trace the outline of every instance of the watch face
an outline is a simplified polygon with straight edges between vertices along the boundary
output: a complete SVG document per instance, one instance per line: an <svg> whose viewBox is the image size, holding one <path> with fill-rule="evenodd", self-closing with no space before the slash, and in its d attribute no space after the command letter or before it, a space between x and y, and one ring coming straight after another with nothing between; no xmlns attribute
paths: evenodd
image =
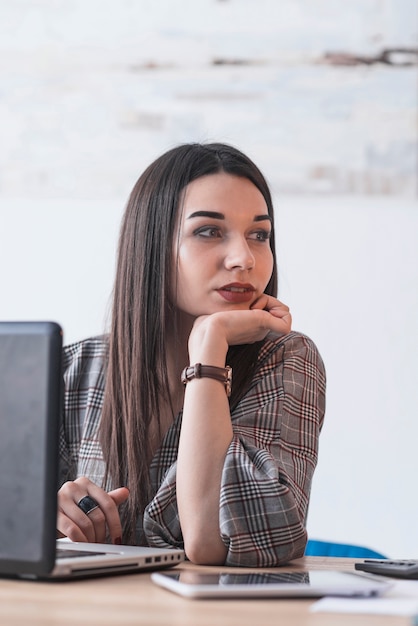
<svg viewBox="0 0 418 626"><path fill-rule="evenodd" d="M228 397L231 395L232 387L232 368L229 366L226 367L227 373L227 379L225 385L226 392Z"/></svg>

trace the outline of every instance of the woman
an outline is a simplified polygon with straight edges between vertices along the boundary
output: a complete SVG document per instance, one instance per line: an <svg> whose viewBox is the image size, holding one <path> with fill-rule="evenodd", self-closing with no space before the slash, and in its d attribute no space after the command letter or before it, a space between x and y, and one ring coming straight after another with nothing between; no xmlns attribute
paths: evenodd
<svg viewBox="0 0 418 626"><path fill-rule="evenodd" d="M249 566L274 566L303 555L306 542L306 515L325 403L325 369L312 340L292 331L289 308L276 299L277 275L274 247L274 209L267 183L255 164L237 149L223 144L189 144L172 149L151 164L136 183L127 204L120 235L110 335L73 344L65 349L65 414L61 437L61 484L57 527L60 534L78 541L106 541L184 547L187 557L195 563Z"/></svg>

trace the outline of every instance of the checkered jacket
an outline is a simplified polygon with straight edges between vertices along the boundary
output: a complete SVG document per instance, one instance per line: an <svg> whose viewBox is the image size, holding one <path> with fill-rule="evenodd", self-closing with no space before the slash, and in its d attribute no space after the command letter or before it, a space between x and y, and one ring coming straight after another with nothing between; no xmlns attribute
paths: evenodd
<svg viewBox="0 0 418 626"><path fill-rule="evenodd" d="M259 355L256 371L249 389L231 414L234 435L226 455L223 471L219 505L220 534L228 550L226 564L236 566L264 567L275 566L303 555L306 542L306 521L312 478L317 461L319 436L325 412L325 369L315 344L305 335L293 332L275 341L265 340ZM105 466L97 434L103 402L107 351L107 337L96 337L67 346L64 350L65 405L60 434L60 483L85 475L98 485L103 484ZM137 542L159 547L183 547L183 542L176 501L176 464L181 423L181 412L168 431L150 466L150 472L153 496L137 526Z"/></svg>

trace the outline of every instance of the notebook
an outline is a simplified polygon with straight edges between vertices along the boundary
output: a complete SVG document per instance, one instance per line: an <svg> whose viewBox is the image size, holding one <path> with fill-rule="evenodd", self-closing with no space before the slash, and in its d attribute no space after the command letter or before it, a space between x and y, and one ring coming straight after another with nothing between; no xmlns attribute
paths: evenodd
<svg viewBox="0 0 418 626"><path fill-rule="evenodd" d="M66 579L132 572L173 566L184 560L184 552L179 549L169 549L101 544L75 543L56 539L57 484L58 468L58 436L62 402L62 328L54 322L0 322L0 575L47 579Z"/></svg>

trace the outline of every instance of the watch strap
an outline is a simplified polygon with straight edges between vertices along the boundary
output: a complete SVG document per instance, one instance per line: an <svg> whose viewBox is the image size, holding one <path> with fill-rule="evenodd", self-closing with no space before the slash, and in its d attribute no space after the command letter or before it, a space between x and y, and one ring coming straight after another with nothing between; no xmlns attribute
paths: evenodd
<svg viewBox="0 0 418 626"><path fill-rule="evenodd" d="M197 364L184 368L181 375L181 380L184 385L195 378L211 378L219 381L223 383L228 397L231 395L232 375L232 369L229 365L223 368L215 366L203 365L200 363Z"/></svg>

